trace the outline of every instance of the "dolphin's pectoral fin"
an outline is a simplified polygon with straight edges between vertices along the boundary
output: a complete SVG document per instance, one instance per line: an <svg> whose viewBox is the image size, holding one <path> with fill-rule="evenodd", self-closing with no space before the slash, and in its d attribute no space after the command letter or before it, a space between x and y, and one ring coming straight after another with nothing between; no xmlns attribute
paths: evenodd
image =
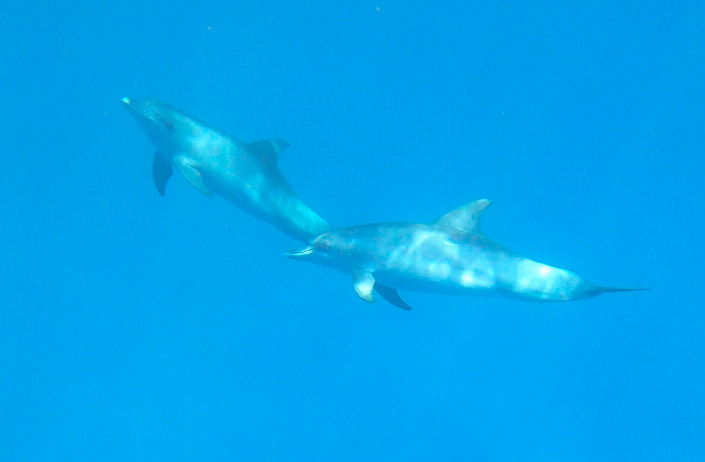
<svg viewBox="0 0 705 462"><path fill-rule="evenodd" d="M213 197L214 195L208 188L203 181L201 173L185 158L175 158L174 162L180 172L191 185L204 194Z"/></svg>
<svg viewBox="0 0 705 462"><path fill-rule="evenodd" d="M289 146L288 142L278 139L266 139L247 144L248 147L259 156L263 161L265 163L276 165L280 152L284 149Z"/></svg>
<svg viewBox="0 0 705 462"><path fill-rule="evenodd" d="M377 282L374 286L374 290L378 292L383 298L391 304L402 309L406 310L410 310L412 309L407 303L403 301L399 295L397 290L393 288L383 285Z"/></svg>
<svg viewBox="0 0 705 462"><path fill-rule="evenodd" d="M480 234L479 221L483 211L491 204L491 201L484 199L480 199L457 208L438 219L436 223L440 226Z"/></svg>
<svg viewBox="0 0 705 462"><path fill-rule="evenodd" d="M353 271L353 280L354 288L358 296L368 303L372 303L375 301L373 295L373 289L375 285L375 281L374 277L371 273L367 272L357 272Z"/></svg>
<svg viewBox="0 0 705 462"><path fill-rule="evenodd" d="M158 152L155 152L152 167L152 175L154 183L160 195L165 196L165 187L173 171L171 161Z"/></svg>

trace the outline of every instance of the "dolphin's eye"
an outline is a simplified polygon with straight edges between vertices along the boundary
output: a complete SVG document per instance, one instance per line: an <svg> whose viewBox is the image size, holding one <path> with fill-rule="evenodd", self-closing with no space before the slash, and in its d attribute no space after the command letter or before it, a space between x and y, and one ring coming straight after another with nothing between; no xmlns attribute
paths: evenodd
<svg viewBox="0 0 705 462"><path fill-rule="evenodd" d="M168 120L165 119L164 121L164 125L168 131L172 131L174 130L174 126L172 122Z"/></svg>

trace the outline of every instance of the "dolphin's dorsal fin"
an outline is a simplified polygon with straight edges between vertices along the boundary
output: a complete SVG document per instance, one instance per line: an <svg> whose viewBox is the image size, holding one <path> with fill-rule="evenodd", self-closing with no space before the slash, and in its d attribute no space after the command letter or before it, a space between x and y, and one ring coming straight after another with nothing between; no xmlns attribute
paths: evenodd
<svg viewBox="0 0 705 462"><path fill-rule="evenodd" d="M480 199L457 208L443 216L436 222L437 225L448 228L458 229L472 233L480 234L479 221L483 211L491 204L491 201L484 199Z"/></svg>
<svg viewBox="0 0 705 462"><path fill-rule="evenodd" d="M358 296L368 303L374 303L373 289L375 285L375 281L374 277L370 272L362 271L353 271L352 275L353 279L354 288Z"/></svg>
<svg viewBox="0 0 705 462"><path fill-rule="evenodd" d="M197 170L191 161L186 157L180 156L174 158L174 164L187 181L194 187L201 192L206 195L213 197L214 195L204 183L201 172Z"/></svg>
<svg viewBox="0 0 705 462"><path fill-rule="evenodd" d="M264 162L276 165L280 152L284 149L289 146L288 142L278 139L267 139L249 143L247 144L248 148L260 156Z"/></svg>
<svg viewBox="0 0 705 462"><path fill-rule="evenodd" d="M152 175L154 183L160 195L165 196L165 188L173 170L171 161L158 152L155 152L152 167Z"/></svg>
<svg viewBox="0 0 705 462"><path fill-rule="evenodd" d="M399 295L397 290L393 288L383 285L377 282L374 286L374 290L378 292L386 301L395 306L405 310L411 310L411 307L407 303L403 301Z"/></svg>

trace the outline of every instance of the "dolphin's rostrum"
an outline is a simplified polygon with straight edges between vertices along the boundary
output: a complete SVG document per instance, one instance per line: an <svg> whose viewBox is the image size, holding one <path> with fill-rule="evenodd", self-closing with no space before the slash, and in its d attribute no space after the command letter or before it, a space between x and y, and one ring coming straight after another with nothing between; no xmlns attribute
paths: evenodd
<svg viewBox="0 0 705 462"><path fill-rule="evenodd" d="M299 251L286 254L291 258L312 261L352 274L355 292L365 301L374 302L373 289L392 304L404 309L411 309L398 295L397 289L440 293L490 295L498 295L538 301L569 301L593 297L602 293L640 289L601 287L588 282L573 272L531 260L507 249L486 237L479 229L479 219L484 210L490 205L490 201L482 199L457 208L431 224L401 223L371 224L329 231L311 241L310 245Z"/></svg>
<svg viewBox="0 0 705 462"><path fill-rule="evenodd" d="M136 119L156 149L152 167L153 180L160 194L164 195L167 182L174 166L191 185L208 196L219 195L259 218L269 222L293 237L305 242L329 230L331 226L301 200L279 170L277 162L280 151L287 147L288 143L275 139L244 143L165 103L152 99L140 101L124 97L121 102Z"/></svg>

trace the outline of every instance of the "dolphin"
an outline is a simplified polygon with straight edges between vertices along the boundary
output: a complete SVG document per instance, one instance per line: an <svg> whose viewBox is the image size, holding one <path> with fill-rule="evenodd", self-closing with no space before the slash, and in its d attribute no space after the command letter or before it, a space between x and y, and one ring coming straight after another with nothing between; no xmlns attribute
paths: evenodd
<svg viewBox="0 0 705 462"><path fill-rule="evenodd" d="M275 139L244 143L165 103L152 99L140 101L126 97L121 100L129 113L133 115L156 149L152 166L152 176L158 192L164 197L166 185L175 167L192 186L207 196L219 195L255 216L274 225L282 231L301 241L306 242L330 229L329 224L302 201L280 171L277 163L280 151L289 146L287 142Z"/></svg>
<svg viewBox="0 0 705 462"><path fill-rule="evenodd" d="M313 239L306 248L286 254L290 258L314 262L352 274L354 288L359 297L368 302L374 302L373 290L393 305L405 309L412 309L399 296L397 289L438 293L459 294L496 295L534 301L568 301L589 298L607 292L629 291L634 289L596 286L571 271L531 260L505 248L485 236L480 230L479 221L483 211L492 203L488 200L481 199L455 209L431 224L405 223L370 224L329 231Z"/></svg>

